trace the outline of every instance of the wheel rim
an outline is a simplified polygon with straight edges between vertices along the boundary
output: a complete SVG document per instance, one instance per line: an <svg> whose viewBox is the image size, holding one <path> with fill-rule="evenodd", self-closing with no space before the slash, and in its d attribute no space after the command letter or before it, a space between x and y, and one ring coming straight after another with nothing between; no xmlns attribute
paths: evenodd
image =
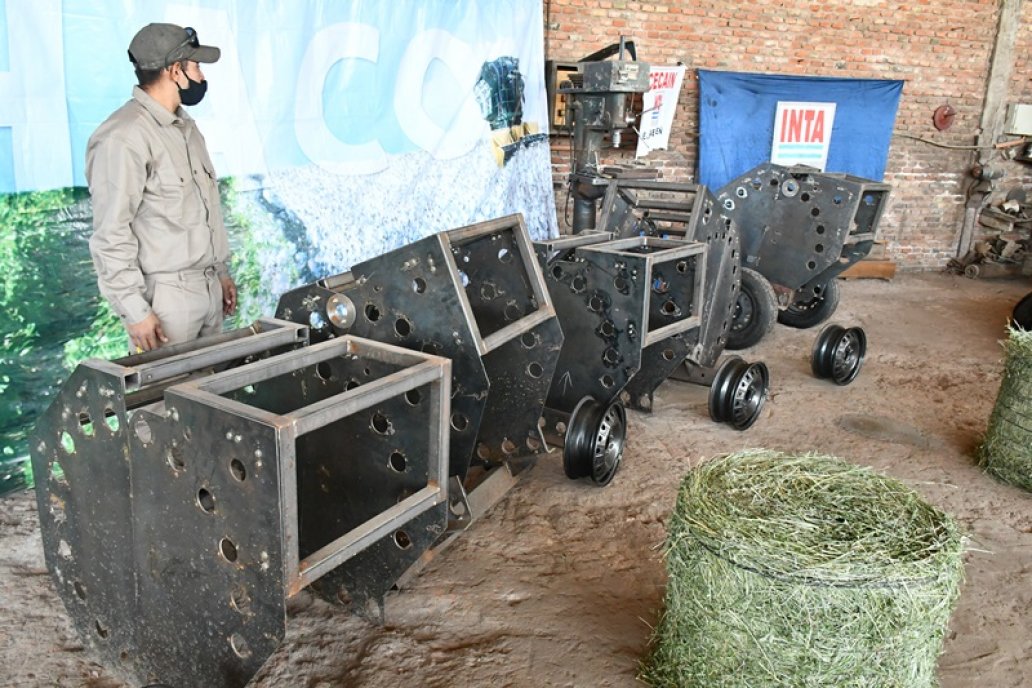
<svg viewBox="0 0 1032 688"><path fill-rule="evenodd" d="M736 300L735 307L730 328L731 332L737 332L746 328L753 319L756 308L755 302L750 295L743 291L740 291Z"/></svg>
<svg viewBox="0 0 1032 688"><path fill-rule="evenodd" d="M590 477L598 486L605 486L613 479L620 465L626 437L626 416L622 404L615 402L607 407L590 397L585 397L578 404L571 415L566 436L563 456L564 472L571 479Z"/></svg>
<svg viewBox="0 0 1032 688"><path fill-rule="evenodd" d="M725 422L739 430L746 430L758 419L766 400L769 377L769 372L765 364L759 362L750 364L738 357L732 357L722 364L715 375L710 390L708 407L711 419L717 422Z"/></svg>
<svg viewBox="0 0 1032 688"><path fill-rule="evenodd" d="M858 376L866 355L866 334L860 327L843 328L837 325L829 325L822 330L815 342L811 363L814 374L819 378L830 379L838 385L848 385Z"/></svg>

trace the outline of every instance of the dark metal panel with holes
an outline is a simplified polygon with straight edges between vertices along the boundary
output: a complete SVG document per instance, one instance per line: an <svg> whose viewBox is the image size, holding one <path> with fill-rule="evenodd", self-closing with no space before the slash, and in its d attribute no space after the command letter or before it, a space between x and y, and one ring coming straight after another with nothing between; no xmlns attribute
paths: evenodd
<svg viewBox="0 0 1032 688"><path fill-rule="evenodd" d="M876 237L878 225L891 189L890 185L843 174L826 173L804 166L789 167L766 163L731 181L718 192L718 200L723 211L734 219L742 236L743 264L758 271L773 284L794 291L823 285L868 253Z"/></svg>
<svg viewBox="0 0 1032 688"><path fill-rule="evenodd" d="M450 361L348 336L306 348L308 328L270 319L248 329L114 362L90 361L78 367L34 430L33 454L45 555L58 590L84 642L99 660L131 684L161 682L177 686L244 686L283 639L286 597L329 575L329 599L358 601L367 615L382 616L383 593L444 531L447 524L446 502Z"/></svg>

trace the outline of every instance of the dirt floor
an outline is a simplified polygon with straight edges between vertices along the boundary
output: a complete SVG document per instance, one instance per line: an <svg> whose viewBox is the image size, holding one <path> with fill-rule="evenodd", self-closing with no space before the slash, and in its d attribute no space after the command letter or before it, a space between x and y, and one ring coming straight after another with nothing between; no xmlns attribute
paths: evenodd
<svg viewBox="0 0 1032 688"><path fill-rule="evenodd" d="M834 322L862 325L869 338L868 360L857 381L844 388L812 377L808 357L816 332L778 328L745 358L766 361L772 376L770 397L759 422L743 434L708 420L705 388L669 381L659 389L653 415L631 413L624 467L605 490L564 479L560 459L541 458L502 502L405 588L388 599L386 626L375 627L304 592L292 602L286 641L252 683L260 687L406 686L631 686L662 600L665 577L660 548L680 477L692 466L710 457L748 447L824 452L869 465L907 482L938 506L955 514L971 536L965 583L939 667L943 688L1032 686L1032 496L986 477L971 459L995 399L1002 368L1001 338L1011 306L1031 288L1028 281L977 281L937 274L908 274L891 281L847 281ZM121 686L83 652L45 570L33 497L23 492L0 502L0 686Z"/></svg>

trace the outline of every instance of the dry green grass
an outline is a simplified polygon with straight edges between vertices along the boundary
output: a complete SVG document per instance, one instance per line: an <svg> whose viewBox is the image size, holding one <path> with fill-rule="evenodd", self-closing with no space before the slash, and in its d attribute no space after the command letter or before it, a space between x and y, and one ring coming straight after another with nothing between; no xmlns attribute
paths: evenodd
<svg viewBox="0 0 1032 688"><path fill-rule="evenodd" d="M1010 329L1008 338L1005 344L1006 360L1004 373L995 406L990 417L986 434L979 451L979 461L986 471L1005 482L1032 491L1032 332L1019 329Z"/></svg>
<svg viewBox="0 0 1032 688"><path fill-rule="evenodd" d="M669 526L666 554L669 579L663 616L653 638L650 656L642 666L641 679L654 686L771 688L776 686L809 687L921 688L936 685L937 660L962 578L963 537L955 521L899 482L834 458L819 456L793 456L757 450L715 459L691 471L683 481Z"/></svg>

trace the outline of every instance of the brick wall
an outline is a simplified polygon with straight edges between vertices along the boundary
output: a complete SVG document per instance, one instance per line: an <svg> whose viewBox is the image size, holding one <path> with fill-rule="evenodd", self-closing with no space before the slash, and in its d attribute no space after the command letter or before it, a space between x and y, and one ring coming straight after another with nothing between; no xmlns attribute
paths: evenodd
<svg viewBox="0 0 1032 688"><path fill-rule="evenodd" d="M939 147L907 137L923 138L947 146L972 146L976 140L997 19L997 0L910 0L906 2L863 0L718 2L714 0L641 2L629 0L544 0L546 58L572 61L618 40L620 32L635 40L640 61L658 64L686 63L688 69L668 151L652 153L648 159L663 168L666 179L690 177L696 167L698 88L694 68L833 77L901 79L905 81L885 178L895 189L880 228L889 255L904 268L939 268L955 253L962 222L973 151ZM1025 3L1009 99L1032 102L1032 3ZM567 171L566 140L553 145L560 214L566 197L561 185ZM934 130L931 117L934 108L948 101L958 111L954 124L946 133ZM1009 176L997 183L1001 189L1031 182L1027 165L1003 162ZM610 151L613 158L633 157L633 151Z"/></svg>

